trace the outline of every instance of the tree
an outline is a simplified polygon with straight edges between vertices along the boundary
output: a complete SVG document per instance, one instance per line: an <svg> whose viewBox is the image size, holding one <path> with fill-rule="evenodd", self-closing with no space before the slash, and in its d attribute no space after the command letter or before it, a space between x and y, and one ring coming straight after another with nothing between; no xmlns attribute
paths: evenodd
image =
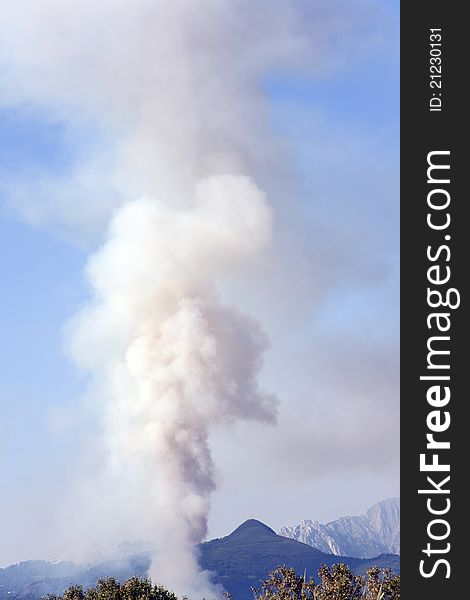
<svg viewBox="0 0 470 600"><path fill-rule="evenodd" d="M367 595L363 596L368 600L377 599L381 600L400 600L400 576L395 574L389 569L380 569L377 567L373 567L367 571L367 578L365 584L365 590Z"/></svg>
<svg viewBox="0 0 470 600"><path fill-rule="evenodd" d="M319 579L318 584L311 578L307 580L306 575L302 576L298 575L293 568L289 568L285 566L279 567L270 573L268 577L262 584L262 591L253 589L255 600L400 600L400 577L392 573L390 569L380 569L376 567L369 569L365 576L354 575L344 562L330 567L323 565L318 573Z"/></svg>
<svg viewBox="0 0 470 600"><path fill-rule="evenodd" d="M62 596L48 595L46 600L178 600L176 595L162 586L152 584L150 580L133 577L121 583L117 582L113 577L105 579L101 579L97 582L96 586L84 591L82 586L73 585L68 588Z"/></svg>
<svg viewBox="0 0 470 600"><path fill-rule="evenodd" d="M400 600L400 577L392 573L390 569L380 569L376 567L369 569L365 576L354 575L346 564L340 563L329 567L323 565L318 573L318 584L311 578L307 579L306 573L298 575L292 567L280 566L271 572L261 586L261 590L253 588L254 600ZM111 577L106 579L100 579L95 586L85 591L82 586L72 585L61 596L49 595L45 600L179 600L174 593L161 586L152 584L150 580L133 577L121 583ZM226 600L232 600L231 594L225 593Z"/></svg>
<svg viewBox="0 0 470 600"><path fill-rule="evenodd" d="M359 576L353 575L350 568L343 563L333 565L331 569L323 564L318 574L321 582L316 587L316 593L315 600L357 600L364 597L363 592L364 580Z"/></svg>
<svg viewBox="0 0 470 600"><path fill-rule="evenodd" d="M315 585L313 579L307 580L305 574L304 577L297 575L294 569L281 566L272 571L267 578L262 584L262 591L253 588L254 597L257 600L315 600Z"/></svg>

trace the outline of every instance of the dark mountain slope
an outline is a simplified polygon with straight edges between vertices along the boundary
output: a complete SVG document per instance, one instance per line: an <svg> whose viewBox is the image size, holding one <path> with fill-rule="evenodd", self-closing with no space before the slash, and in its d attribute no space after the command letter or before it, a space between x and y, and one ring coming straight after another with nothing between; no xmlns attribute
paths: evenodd
<svg viewBox="0 0 470 600"><path fill-rule="evenodd" d="M251 586L258 587L270 571L280 565L294 567L298 573L307 572L307 576L316 577L318 570L322 564L330 565L344 561L355 573L362 573L371 565L391 567L394 571L399 572L399 558L395 555L383 555L374 559L362 559L330 555L303 543L278 535L271 529L259 521L249 519L228 536L198 545L200 566L212 573L214 582L219 583L232 594L234 600L252 600ZM29 561L0 570L0 600L37 600L49 593L61 594L70 584L80 584L87 588L93 586L99 578L112 576L121 581L134 575L146 577L150 564L150 553L142 552L127 557L95 563L87 566L70 563L50 563L43 561Z"/></svg>
<svg viewBox="0 0 470 600"><path fill-rule="evenodd" d="M317 549L292 539L277 535L274 531L259 521L249 519L228 536L199 545L201 567L214 573L214 581L223 585L226 590L231 592L235 600L247 600L252 598L251 587L259 587L261 580L265 579L268 572L280 564L293 567L300 573L307 572L307 576L316 576L321 564L330 565L345 561L355 573L362 573L372 565L387 566L395 571L399 571L399 558L394 555L381 556L375 559L362 559L336 556L324 553Z"/></svg>

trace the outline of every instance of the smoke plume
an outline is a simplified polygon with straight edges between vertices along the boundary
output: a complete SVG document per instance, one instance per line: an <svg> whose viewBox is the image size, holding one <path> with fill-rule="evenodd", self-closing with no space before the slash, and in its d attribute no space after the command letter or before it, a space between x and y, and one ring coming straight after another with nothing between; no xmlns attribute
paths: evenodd
<svg viewBox="0 0 470 600"><path fill-rule="evenodd" d="M325 72L351 53L347 35L362 18L369 0L297 2L286 0L175 0L168 2L161 0L83 0L72 5L62 0L5 0L2 4L0 36L1 105L22 105L61 125L80 148L66 173L31 174L27 184L8 180L2 183L11 204L27 221L81 241L100 239L116 207L137 196L156 196L174 205L191 199L196 182L215 174L241 174L272 180L283 159L270 129L265 89L270 79L284 72Z"/></svg>
<svg viewBox="0 0 470 600"><path fill-rule="evenodd" d="M101 390L107 395L105 432L110 468L126 478L126 473L141 473L146 482L146 502L154 506L155 516L148 533L164 540L154 566L154 575L184 593L191 590L199 578L193 546L205 538L211 493L215 488L214 467L208 440L211 427L238 419L274 422L276 398L259 390L256 378L267 342L258 325L236 309L223 305L213 283L256 255L269 239L271 214L263 195L247 177L225 175L202 180L196 187L193 208L178 212L152 199L137 200L121 207L112 220L105 245L88 261L87 276L93 290L93 302L80 313L72 324L71 341L73 354L79 364L105 380Z"/></svg>
<svg viewBox="0 0 470 600"><path fill-rule="evenodd" d="M171 0L83 0L74 4L60 0L4 0L0 33L3 106L23 104L62 124L73 137L83 126L100 128L100 141L88 145L65 176L30 178L31 189L12 186L8 193L12 205L26 220L90 242L99 239L102 246L90 257L85 271L92 298L67 327L68 345L76 363L93 375L99 389L107 467L114 485L141 491L147 530L157 548L152 574L178 592L200 596L211 591L207 576L199 572L193 546L206 536L211 494L217 485L209 438L213 428L238 421L275 422L277 398L261 390L257 380L268 341L259 324L221 299L220 285L257 260L270 243L273 211L258 183L279 166L282 156L270 131L263 90L268 75L285 70L321 71L335 65L349 49L338 44L367 2L291 2L287 0Z"/></svg>

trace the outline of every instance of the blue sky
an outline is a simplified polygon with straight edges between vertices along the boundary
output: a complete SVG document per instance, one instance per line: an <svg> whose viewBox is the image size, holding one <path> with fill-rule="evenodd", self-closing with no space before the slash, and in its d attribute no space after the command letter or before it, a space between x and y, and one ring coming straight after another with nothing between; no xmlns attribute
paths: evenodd
<svg viewBox="0 0 470 600"><path fill-rule="evenodd" d="M346 372L358 394L369 394L362 378L385 371L391 406L383 411L397 411L398 287L398 188L399 113L398 2L382 2L383 9L373 14L372 27L387 33L377 46L345 61L343 65L314 78L296 74L265 78L270 125L289 155L293 201L275 199L281 252L295 239L296 264L285 284L294 285L301 309L283 298L266 312L265 326L273 346L267 357L262 379L281 399L280 433L290 428L289 411L303 412L307 422L324 412L321 403L345 394L338 408L343 411L348 396L340 379ZM70 177L88 149L99 153L102 131L87 120L69 125L66 114L57 118L54 107L43 108L28 102L0 108L0 257L0 276L3 283L0 323L2 333L0 393L1 407L0 476L5 483L0 506L0 528L21 540L9 551L0 551L0 561L6 563L26 557L26 526L40 535L37 521L47 522L50 498L60 498L96 425L82 410L88 380L65 354L63 326L87 300L89 292L83 277L84 262L100 240L93 236L83 245L52 224L32 223L11 196L12 189L23 187L33 197L35 181ZM214 500L209 533L222 536L240 520L254 516L277 528L307 518L326 520L360 511L386 496L398 495L397 431L386 442L382 463L367 458L367 448L357 451L357 463L342 467L341 457L332 461L329 471L296 480L294 472L289 491L284 497L273 487L276 498L268 508L261 497L276 459L275 430L266 435L266 449L260 449L258 463L246 468L258 434L252 426L215 436L214 446L223 476ZM247 299L257 316L278 282L273 275L274 282ZM292 457L302 470L319 447L302 446L303 435ZM309 379L300 366L310 358L318 364L318 389L309 391ZM308 501L319 487L331 489L331 497ZM280 376L279 369L291 351L296 357L296 365L288 365ZM229 504L235 488L245 490L235 506ZM347 358L348 352L359 362Z"/></svg>

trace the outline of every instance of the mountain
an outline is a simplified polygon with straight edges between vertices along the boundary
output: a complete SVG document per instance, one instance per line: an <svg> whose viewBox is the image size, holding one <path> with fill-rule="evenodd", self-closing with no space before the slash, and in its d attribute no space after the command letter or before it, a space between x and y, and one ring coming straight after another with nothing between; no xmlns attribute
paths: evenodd
<svg viewBox="0 0 470 600"><path fill-rule="evenodd" d="M222 584L225 589L230 592L235 600L252 600L251 586L259 587L269 572L279 565L292 566L299 573L307 572L307 576L316 576L321 564L331 565L344 561L355 573L362 574L371 566L388 567L399 573L399 557L395 555L383 555L371 560L328 554L301 542L278 535L271 529L259 521L253 519L245 522L228 536L201 544L199 548L200 556L199 560L201 567L214 573L214 582Z"/></svg>
<svg viewBox="0 0 470 600"><path fill-rule="evenodd" d="M343 555L361 558L370 558L382 554L400 554L400 498L392 498L375 504L365 514L351 517L344 517L326 524L319 523L318 521L306 520L294 527L285 527L280 530L280 535L299 541L321 550L338 556Z"/></svg>
<svg viewBox="0 0 470 600"><path fill-rule="evenodd" d="M109 560L92 565L81 565L71 562L26 561L0 570L0 600L38 600L49 594L60 594L72 584L79 584L86 588L94 586L99 579L112 576L121 581L133 576L146 577L150 566L150 556L146 554L137 554L125 558Z"/></svg>
<svg viewBox="0 0 470 600"><path fill-rule="evenodd" d="M211 572L214 583L219 583L232 594L234 600L253 600L251 586L258 587L272 569L280 565L292 566L300 573L306 573L315 577L322 564L330 565L344 561L355 573L362 573L371 566L388 567L399 572L399 557L394 555L384 555L370 560L350 557L340 557L326 553L303 543L278 535L271 529L259 521L252 519L242 524L228 536L203 543L198 546L199 561L201 568ZM131 544L124 544L119 550L119 557L89 565L81 565L70 562L53 563L42 561L30 561L17 564L0 570L0 600L38 600L48 593L61 594L70 584L81 584L86 588L94 585L99 578L112 576L121 581L133 576L146 577L150 566L150 553L146 551L124 557L121 549L126 547L132 552L135 546Z"/></svg>

